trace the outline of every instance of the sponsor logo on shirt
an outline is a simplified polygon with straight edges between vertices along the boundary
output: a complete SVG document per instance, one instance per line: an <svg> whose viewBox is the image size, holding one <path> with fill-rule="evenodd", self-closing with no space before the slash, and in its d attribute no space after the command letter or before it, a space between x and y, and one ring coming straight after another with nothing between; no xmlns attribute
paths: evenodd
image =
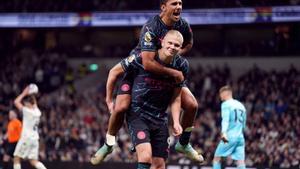
<svg viewBox="0 0 300 169"><path fill-rule="evenodd" d="M144 46L152 46L154 44L151 42L144 42Z"/></svg>

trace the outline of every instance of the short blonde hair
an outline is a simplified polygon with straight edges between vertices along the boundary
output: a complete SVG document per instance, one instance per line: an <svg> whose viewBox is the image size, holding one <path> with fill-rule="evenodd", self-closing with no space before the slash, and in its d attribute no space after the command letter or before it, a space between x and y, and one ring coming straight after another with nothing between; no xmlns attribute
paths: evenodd
<svg viewBox="0 0 300 169"><path fill-rule="evenodd" d="M166 33L165 37L169 35L174 35L178 37L181 43L182 44L184 40L183 36L182 35L179 31L175 30L170 30Z"/></svg>
<svg viewBox="0 0 300 169"><path fill-rule="evenodd" d="M219 89L219 93L221 93L225 91L227 91L232 92L232 88L228 85L226 85L224 86Z"/></svg>

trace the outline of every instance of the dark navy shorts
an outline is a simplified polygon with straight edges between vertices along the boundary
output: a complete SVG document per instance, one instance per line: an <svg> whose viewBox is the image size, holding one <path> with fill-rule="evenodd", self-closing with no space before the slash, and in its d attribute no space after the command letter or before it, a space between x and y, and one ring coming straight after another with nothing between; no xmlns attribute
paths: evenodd
<svg viewBox="0 0 300 169"><path fill-rule="evenodd" d="M169 146L168 141L169 134L168 127L167 123L159 125L153 123L152 122L138 117L128 122L128 127L134 147L142 143L150 143L152 148L152 156L154 157L158 157L162 158L167 159L169 150Z"/></svg>
<svg viewBox="0 0 300 169"><path fill-rule="evenodd" d="M17 144L17 142L12 143L6 142L6 151L7 155L11 156L9 157L14 157L14 154L13 156L15 149L15 148Z"/></svg>
<svg viewBox="0 0 300 169"><path fill-rule="evenodd" d="M130 72L128 73L126 73L124 74L119 86L118 89L117 95L127 94L131 95L134 78L134 74Z"/></svg>

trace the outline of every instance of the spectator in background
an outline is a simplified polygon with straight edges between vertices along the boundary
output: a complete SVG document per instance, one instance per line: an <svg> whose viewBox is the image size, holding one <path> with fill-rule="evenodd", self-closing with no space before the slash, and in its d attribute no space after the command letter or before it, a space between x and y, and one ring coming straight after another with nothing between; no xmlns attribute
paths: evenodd
<svg viewBox="0 0 300 169"><path fill-rule="evenodd" d="M9 162L12 157L13 159L13 154L18 141L20 137L22 128L22 124L20 120L17 118L17 114L14 110L10 110L9 113L9 122L7 126L7 132L5 136L6 140L6 150L3 158L3 162L5 162L5 165ZM4 166L5 169L8 166Z"/></svg>

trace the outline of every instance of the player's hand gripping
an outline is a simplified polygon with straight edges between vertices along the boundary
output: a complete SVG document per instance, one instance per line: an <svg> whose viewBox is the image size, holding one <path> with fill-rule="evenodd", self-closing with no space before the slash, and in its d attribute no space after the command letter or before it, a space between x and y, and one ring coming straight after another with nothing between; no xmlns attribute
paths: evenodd
<svg viewBox="0 0 300 169"><path fill-rule="evenodd" d="M110 113L112 113L114 106L114 104L112 100L108 100L110 101L106 101L107 106Z"/></svg>
<svg viewBox="0 0 300 169"><path fill-rule="evenodd" d="M29 92L29 86L28 86L23 90L22 94L25 96L27 96Z"/></svg>
<svg viewBox="0 0 300 169"><path fill-rule="evenodd" d="M229 141L226 134L224 133L221 134L221 139L224 143L228 143Z"/></svg>
<svg viewBox="0 0 300 169"><path fill-rule="evenodd" d="M180 83L184 81L184 77L182 72L177 70L173 70L173 77L175 78L175 82L178 83Z"/></svg>
<svg viewBox="0 0 300 169"><path fill-rule="evenodd" d="M181 123L174 123L173 126L173 134L174 136L178 136L182 134L183 130L181 125L179 124Z"/></svg>

